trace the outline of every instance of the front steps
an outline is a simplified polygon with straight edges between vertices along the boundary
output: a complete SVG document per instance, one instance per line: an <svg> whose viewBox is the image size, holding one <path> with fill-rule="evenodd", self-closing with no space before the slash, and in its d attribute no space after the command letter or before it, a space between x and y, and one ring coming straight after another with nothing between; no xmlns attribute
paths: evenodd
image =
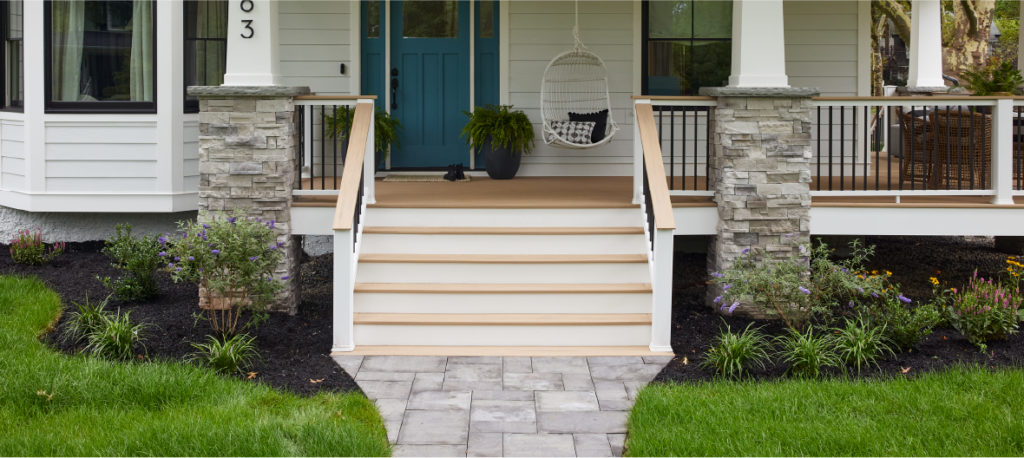
<svg viewBox="0 0 1024 458"><path fill-rule="evenodd" d="M357 354L362 348L375 354L402 353L412 348L429 348L438 353L511 354L650 354L652 293L646 241L639 208L503 209L389 208L368 208L356 274L354 298L354 337Z"/></svg>

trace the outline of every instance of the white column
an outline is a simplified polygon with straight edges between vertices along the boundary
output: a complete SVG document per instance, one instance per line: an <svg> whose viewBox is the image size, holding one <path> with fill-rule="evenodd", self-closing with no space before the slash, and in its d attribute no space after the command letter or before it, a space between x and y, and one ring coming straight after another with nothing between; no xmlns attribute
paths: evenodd
<svg viewBox="0 0 1024 458"><path fill-rule="evenodd" d="M278 39L278 1L268 0L242 0L230 2L227 38L227 59L224 86L271 86L279 84Z"/></svg>
<svg viewBox="0 0 1024 458"><path fill-rule="evenodd" d="M671 342L672 314L673 255L674 251L674 229L655 229L654 235L652 281L653 292L652 311L652 324L650 350L654 352L672 352Z"/></svg>
<svg viewBox="0 0 1024 458"><path fill-rule="evenodd" d="M944 87L942 76L941 19L940 2L936 0L912 0L909 64L908 88L939 88Z"/></svg>
<svg viewBox="0 0 1024 458"><path fill-rule="evenodd" d="M643 148L641 142L639 128L639 122L636 115L636 110L634 106L633 128L633 192L632 203L638 205L644 203L643 192ZM645 104L651 104L651 99L638 99L634 101L634 105L644 103Z"/></svg>
<svg viewBox="0 0 1024 458"><path fill-rule="evenodd" d="M732 41L732 62L729 87L789 87L788 79L785 68L785 47L783 7L783 0L735 0L733 4Z"/></svg>
<svg viewBox="0 0 1024 458"><path fill-rule="evenodd" d="M24 65L23 69L24 83L24 114L23 149L25 157L25 191L41 193L46 191L46 177L44 108L45 98L44 57L45 44L44 39L44 2L26 1L23 5L23 47Z"/></svg>
<svg viewBox="0 0 1024 458"><path fill-rule="evenodd" d="M1013 195L1013 137L1014 133L1013 120L1013 100L1009 98L1001 98L996 101L992 114L993 127L992 134L992 162L991 166L992 182L992 188L995 192L991 203L999 205L1010 205L1014 204Z"/></svg>
<svg viewBox="0 0 1024 458"><path fill-rule="evenodd" d="M158 103L156 138L157 142L157 192L162 193L184 193L183 152L184 123L183 119L184 103L184 75L180 69L183 58L183 2L156 2L157 17L162 19L157 22L156 33L157 58L156 67L159 73L160 82L157 86L156 99Z"/></svg>
<svg viewBox="0 0 1024 458"><path fill-rule="evenodd" d="M354 299L355 257L353 253L353 235L354 229L335 230L333 238L334 253L333 292L333 306L332 331L333 335L332 352L343 352L355 350L354 337Z"/></svg>

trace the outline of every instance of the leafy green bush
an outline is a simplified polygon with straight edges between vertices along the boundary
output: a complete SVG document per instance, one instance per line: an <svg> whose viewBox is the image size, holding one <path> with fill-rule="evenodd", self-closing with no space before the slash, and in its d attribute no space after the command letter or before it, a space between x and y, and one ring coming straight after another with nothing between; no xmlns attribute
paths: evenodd
<svg viewBox="0 0 1024 458"><path fill-rule="evenodd" d="M790 329L786 335L778 336L775 340L778 360L790 366L790 373L800 377L815 378L820 377L824 369L831 367L837 367L842 363L835 351L835 339L828 334L820 335L814 335L814 326L808 326L806 330L801 332Z"/></svg>
<svg viewBox="0 0 1024 458"><path fill-rule="evenodd" d="M729 268L712 274L712 282L722 285L722 294L714 299L715 304L720 304L723 311L732 313L742 300L751 300L768 314L777 316L783 320L787 327L794 330L803 328L810 316L810 298L811 290L807 288L807 265L797 256L779 260L760 260L762 251L746 249Z"/></svg>
<svg viewBox="0 0 1024 458"><path fill-rule="evenodd" d="M254 337L246 334L238 334L231 337L224 336L220 338L213 336L207 336L207 342L191 345L198 350L192 357L192 359L200 360L215 370L222 373L232 373L241 372L247 367L258 357L258 353Z"/></svg>
<svg viewBox="0 0 1024 458"><path fill-rule="evenodd" d="M1020 319L1019 312L1024 299L1019 288L1009 288L979 276L976 270L968 285L964 290L955 293L948 312L948 319L951 325L983 351L987 349L987 343L996 340L1002 340L1017 332Z"/></svg>
<svg viewBox="0 0 1024 458"><path fill-rule="evenodd" d="M68 319L65 330L64 339L71 340L77 342L83 340L100 329L105 323L104 318L110 315L106 310L110 297L108 296L103 300L97 303L91 302L87 295L83 303L73 302L75 309L68 314Z"/></svg>
<svg viewBox="0 0 1024 458"><path fill-rule="evenodd" d="M869 326L862 319L854 320L846 319L845 327L836 329L834 340L836 352L839 358L848 366L855 368L858 374L865 367L873 365L878 366L877 361L886 354L894 355L893 351L885 342L884 334L885 326L877 327Z"/></svg>
<svg viewBox="0 0 1024 458"><path fill-rule="evenodd" d="M88 344L85 350L95 355L116 359L131 359L135 354L136 347L141 345L143 338L142 333L148 326L143 323L133 325L130 319L130 311L114 315L106 314L99 314L100 322L97 329L87 335Z"/></svg>
<svg viewBox="0 0 1024 458"><path fill-rule="evenodd" d="M166 250L157 254L167 261L166 267L175 281L188 281L200 284L201 290L207 292L207 304L217 301L229 301L225 307L208 307L208 313L213 331L234 336L241 312L245 308L251 309L257 322L265 315L266 306L283 286L282 282L289 278L274 279L274 272L282 256L280 249L284 246L284 242L277 242L274 231L275 221L263 221L257 218L247 218L242 210L228 215L215 216L205 223L190 221L178 222L182 236L165 242Z"/></svg>
<svg viewBox="0 0 1024 458"><path fill-rule="evenodd" d="M157 296L159 292L156 280L156 272L163 263L158 254L162 249L157 237L153 236L133 237L130 224L118 224L115 229L115 236L107 240L102 251L112 262L112 266L119 271L124 272L121 276L113 280L107 277L101 279L105 286L113 291L114 296L123 301L137 301L149 299ZM165 240L164 236L159 240Z"/></svg>
<svg viewBox="0 0 1024 458"><path fill-rule="evenodd" d="M374 132L375 152L380 153L387 153L392 144L400 146L398 131L403 127L399 121L378 105L374 117ZM332 115L325 115L324 120L327 134L331 138L341 141L347 139L351 131L355 109L351 107L336 107Z"/></svg>
<svg viewBox="0 0 1024 458"><path fill-rule="evenodd" d="M9 240L10 250L13 261L20 264L33 265L39 265L47 263L51 261L63 253L66 246L64 242L57 242L47 249L46 245L42 240L42 236L41 227L34 230L25 229L18 232L16 237Z"/></svg>
<svg viewBox="0 0 1024 458"><path fill-rule="evenodd" d="M531 154L534 146L534 133L532 123L523 111L512 111L512 105L487 105L482 107L476 107L472 113L463 111L469 120L462 130L461 136L466 138L467 143L478 151L489 139L494 147L504 147L512 154L518 151L525 155Z"/></svg>
<svg viewBox="0 0 1024 458"><path fill-rule="evenodd" d="M1019 86L1024 85L1024 78L1012 61L990 58L986 63L963 72L962 75L966 82L967 87L971 89L976 96L984 96L1002 92L1011 93Z"/></svg>
<svg viewBox="0 0 1024 458"><path fill-rule="evenodd" d="M914 304L910 299L903 296L895 290L890 290L885 293L865 307L863 315L871 326L883 329L883 336L901 350L909 350L913 348L932 332L934 327L940 323L942 318L938 307L932 302Z"/></svg>
<svg viewBox="0 0 1024 458"><path fill-rule="evenodd" d="M760 332L759 328L752 328L753 322L740 332L732 332L729 326L717 337L705 356L701 366L714 369L721 376L739 379L754 366L765 367L765 361L769 360L768 350L770 345L766 337Z"/></svg>
<svg viewBox="0 0 1024 458"><path fill-rule="evenodd" d="M886 290L890 271L870 271L865 265L874 254L874 247L864 245L858 238L849 243L850 256L840 261L833 260L834 252L828 245L819 239L812 251L811 262L810 298L815 316L822 322L830 323L844 317L851 317L855 315L857 305L870 302Z"/></svg>

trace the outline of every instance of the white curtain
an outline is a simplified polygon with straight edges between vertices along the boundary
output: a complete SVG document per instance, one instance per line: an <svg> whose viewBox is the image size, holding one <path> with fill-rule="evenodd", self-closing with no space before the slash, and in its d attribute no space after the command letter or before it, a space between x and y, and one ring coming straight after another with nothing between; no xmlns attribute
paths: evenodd
<svg viewBox="0 0 1024 458"><path fill-rule="evenodd" d="M147 0L134 0L133 5L131 57L130 62L130 101L152 101L154 89L153 67L154 61L154 51L153 40L155 34L153 28L153 1Z"/></svg>
<svg viewBox="0 0 1024 458"><path fill-rule="evenodd" d="M52 39L51 43L53 47L52 60L53 78L52 85L53 99L57 101L79 101L81 92L81 80L85 9L84 0L70 0L68 1L53 1L52 6Z"/></svg>

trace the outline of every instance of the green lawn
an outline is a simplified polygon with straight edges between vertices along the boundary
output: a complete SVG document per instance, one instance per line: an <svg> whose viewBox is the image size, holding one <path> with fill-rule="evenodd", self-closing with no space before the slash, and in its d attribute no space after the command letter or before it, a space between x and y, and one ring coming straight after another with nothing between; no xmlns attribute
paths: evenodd
<svg viewBox="0 0 1024 458"><path fill-rule="evenodd" d="M640 392L629 420L628 452L629 456L894 456L1024 456L1024 370L991 371L962 368L910 380L894 379L883 381L842 381L718 382L689 385L651 385Z"/></svg>
<svg viewBox="0 0 1024 458"><path fill-rule="evenodd" d="M116 363L92 357L60 355L39 342L37 337L53 323L60 310L60 298L37 280L0 276L0 455L103 455L122 456L155 455L195 456L210 455L249 456L253 455L388 456L390 452L383 424L373 404L360 394L322 394L306 399L267 387L215 375L212 371L183 364L166 362L135 364Z"/></svg>

